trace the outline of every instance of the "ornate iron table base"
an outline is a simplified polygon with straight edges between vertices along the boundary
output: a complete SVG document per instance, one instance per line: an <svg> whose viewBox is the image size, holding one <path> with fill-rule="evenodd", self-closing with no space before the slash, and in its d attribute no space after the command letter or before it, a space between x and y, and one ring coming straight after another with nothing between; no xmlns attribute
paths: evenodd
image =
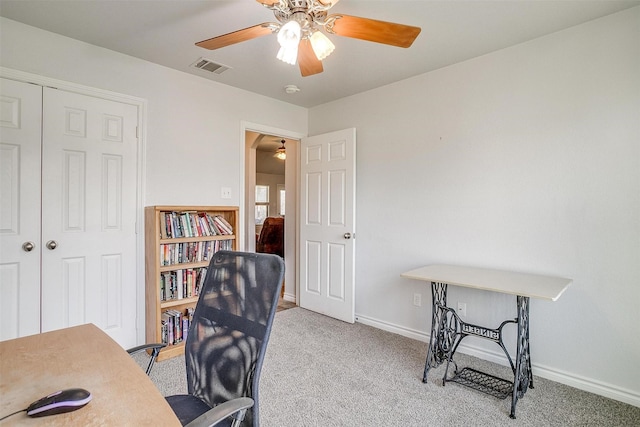
<svg viewBox="0 0 640 427"><path fill-rule="evenodd" d="M443 386L448 382L456 382L497 397L503 399L511 395L512 399L510 417L515 419L515 412L517 401L524 396L529 387L533 388L533 379L531 367L529 339L529 297L517 296L517 318L512 320L506 320L496 329L492 329L467 323L461 320L455 311L447 306L447 283L432 282L432 323L431 334L424 371L423 382L427 382L428 369L437 367L446 361L447 365L443 379ZM514 375L512 382L469 368L459 371L453 357L462 339L468 336L476 336L496 342L503 350L507 357ZM511 323L517 324L517 345L514 363L502 340L502 330L504 326ZM454 375L447 379L447 375L451 362L455 365Z"/></svg>

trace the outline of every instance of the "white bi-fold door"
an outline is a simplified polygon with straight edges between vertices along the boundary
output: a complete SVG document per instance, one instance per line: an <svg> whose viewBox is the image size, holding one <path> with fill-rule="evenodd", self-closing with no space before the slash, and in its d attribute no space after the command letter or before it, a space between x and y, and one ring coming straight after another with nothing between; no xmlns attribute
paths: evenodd
<svg viewBox="0 0 640 427"><path fill-rule="evenodd" d="M41 186L41 137L42 87L3 79L0 82L0 340L34 334L40 332L40 270L41 216L40 208Z"/></svg>
<svg viewBox="0 0 640 427"><path fill-rule="evenodd" d="M3 110L0 131L3 170L0 184L2 252L0 256L0 304L1 340L86 323L95 323L123 346L136 344L136 236L135 232L136 210L137 106L80 94L2 79ZM28 111L42 110L41 123L33 123ZM24 129L25 137L13 139L12 133L20 133ZM7 123L14 123L13 132L7 132ZM41 93L39 98L33 95L35 87Z"/></svg>

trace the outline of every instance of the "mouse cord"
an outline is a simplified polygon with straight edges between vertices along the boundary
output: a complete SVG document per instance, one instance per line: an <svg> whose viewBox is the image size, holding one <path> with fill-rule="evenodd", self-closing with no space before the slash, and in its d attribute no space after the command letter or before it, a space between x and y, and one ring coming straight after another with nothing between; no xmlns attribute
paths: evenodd
<svg viewBox="0 0 640 427"><path fill-rule="evenodd" d="M27 408L20 410L15 412L2 417L0 420L1 421L5 420L7 418L22 412L26 412L27 410Z"/></svg>

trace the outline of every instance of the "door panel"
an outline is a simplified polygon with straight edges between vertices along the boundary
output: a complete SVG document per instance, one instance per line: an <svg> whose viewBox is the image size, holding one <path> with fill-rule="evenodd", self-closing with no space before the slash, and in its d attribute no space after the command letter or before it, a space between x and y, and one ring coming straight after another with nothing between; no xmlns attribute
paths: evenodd
<svg viewBox="0 0 640 427"><path fill-rule="evenodd" d="M129 346L135 344L135 316L136 285L135 262L136 248L135 229L136 183L137 121L137 110L135 106L63 91L44 88L43 156L43 176L48 177L43 182L43 223L42 236L44 242L55 242L55 247L45 246L42 259L42 330L46 331L89 322L96 324L122 345Z"/></svg>
<svg viewBox="0 0 640 427"><path fill-rule="evenodd" d="M6 79L0 79L0 340L4 340L39 333L40 329L40 222L40 195L42 87ZM31 243L32 250L23 249L24 243Z"/></svg>
<svg viewBox="0 0 640 427"><path fill-rule="evenodd" d="M355 147L355 128L303 139L301 146L301 212L300 237L301 241L300 276L300 306L351 323L355 321L354 305L355 301L354 265L355 261Z"/></svg>

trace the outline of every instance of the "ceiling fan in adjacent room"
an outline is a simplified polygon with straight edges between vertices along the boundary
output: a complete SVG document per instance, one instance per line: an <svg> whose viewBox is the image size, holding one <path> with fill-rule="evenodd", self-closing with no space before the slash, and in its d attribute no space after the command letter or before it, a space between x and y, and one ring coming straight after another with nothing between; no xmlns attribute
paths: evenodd
<svg viewBox="0 0 640 427"><path fill-rule="evenodd" d="M340 0L256 0L263 5L272 10L278 22L263 23L196 43L197 46L212 50L271 34L276 32L280 48L276 58L292 65L298 62L302 76L308 76L323 72L322 62L336 47L322 31L331 34L406 48L410 47L422 29L417 27L341 14L328 14L329 9Z"/></svg>
<svg viewBox="0 0 640 427"><path fill-rule="evenodd" d="M274 157L275 157L281 160L285 160L286 158L285 140L283 139L280 141L282 145L275 151Z"/></svg>

